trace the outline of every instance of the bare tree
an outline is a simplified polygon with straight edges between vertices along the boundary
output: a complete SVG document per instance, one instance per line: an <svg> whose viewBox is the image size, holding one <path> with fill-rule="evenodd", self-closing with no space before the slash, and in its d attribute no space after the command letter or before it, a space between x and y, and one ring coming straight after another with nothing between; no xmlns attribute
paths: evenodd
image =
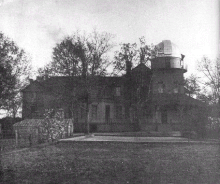
<svg viewBox="0 0 220 184"><path fill-rule="evenodd" d="M218 126L214 126L219 129L216 131L220 132L220 128L218 128L220 123L220 76L220 58L218 58L214 61L213 61L208 58L204 56L198 64L198 71L202 73L203 75L201 83L203 84L202 92L204 92L198 97L207 103L209 107L208 115L210 120L212 120L212 122L210 123L216 124L217 122Z"/></svg>
<svg viewBox="0 0 220 184"><path fill-rule="evenodd" d="M205 57L204 56L198 64L198 71L200 71L203 75L202 79L203 81L201 82L206 90L205 90L207 98L209 99L211 104L219 104L220 94L220 60L218 57L215 61L211 61L209 58Z"/></svg>

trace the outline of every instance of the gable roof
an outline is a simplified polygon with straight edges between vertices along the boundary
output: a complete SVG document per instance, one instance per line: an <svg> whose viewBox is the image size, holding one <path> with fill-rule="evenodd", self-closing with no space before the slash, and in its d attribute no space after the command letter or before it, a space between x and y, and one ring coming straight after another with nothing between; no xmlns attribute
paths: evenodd
<svg viewBox="0 0 220 184"><path fill-rule="evenodd" d="M32 91L33 90L38 91L42 91L43 89L42 85L40 85L40 84L37 80L35 81L30 82L30 84L26 86L26 87L21 90L21 92L28 91Z"/></svg>
<svg viewBox="0 0 220 184"><path fill-rule="evenodd" d="M19 122L14 124L13 127L37 127L41 126L43 121L45 120L43 119L27 119L23 120ZM63 119L64 123L67 124L72 123L73 120L71 119Z"/></svg>
<svg viewBox="0 0 220 184"><path fill-rule="evenodd" d="M147 67L144 63L140 63L139 65L132 69L132 72L150 72L151 70L151 69Z"/></svg>

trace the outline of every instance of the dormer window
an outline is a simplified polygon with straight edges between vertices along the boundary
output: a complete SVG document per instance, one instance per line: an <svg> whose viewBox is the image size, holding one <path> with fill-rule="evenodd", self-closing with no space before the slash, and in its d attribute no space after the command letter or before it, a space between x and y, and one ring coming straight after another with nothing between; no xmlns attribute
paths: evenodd
<svg viewBox="0 0 220 184"><path fill-rule="evenodd" d="M115 95L117 96L121 96L121 87L116 87L115 90Z"/></svg>

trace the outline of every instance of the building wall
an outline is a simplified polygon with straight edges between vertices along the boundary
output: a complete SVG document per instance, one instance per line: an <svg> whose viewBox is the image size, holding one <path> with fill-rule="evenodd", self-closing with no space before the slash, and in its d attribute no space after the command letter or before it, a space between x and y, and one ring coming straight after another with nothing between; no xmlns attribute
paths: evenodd
<svg viewBox="0 0 220 184"><path fill-rule="evenodd" d="M168 113L168 123L173 124L180 124L181 122L180 116L180 112L177 110L169 110Z"/></svg>
<svg viewBox="0 0 220 184"><path fill-rule="evenodd" d="M42 118L45 111L45 109L54 108L58 107L58 99L52 95L53 94L42 92L44 91L39 91L29 90L31 91L27 91L23 92L23 104L22 117L25 118ZM36 106L36 112L33 112L32 109L33 106ZM61 105L60 107L62 106L60 103L59 105Z"/></svg>
<svg viewBox="0 0 220 184"><path fill-rule="evenodd" d="M176 57L158 57L152 61L151 64L151 68L154 69L167 68L169 66L171 68L183 68L184 65L180 58ZM167 63L167 62L169 62L168 66Z"/></svg>
<svg viewBox="0 0 220 184"><path fill-rule="evenodd" d="M118 104L111 102L93 102L93 103L89 105L89 119L91 123L95 123L100 124L100 123L104 124L109 122L106 122L106 106L109 105L110 107L110 122L117 123L115 122L120 123L120 120L123 124L125 117L125 109L123 105L124 104L118 103L120 104L116 103ZM116 116L116 106L121 106L122 108L122 119L117 119ZM95 105L97 106L97 118L92 118L92 106ZM82 117L80 111L78 114L78 122L80 123L84 123L85 121L85 113Z"/></svg>
<svg viewBox="0 0 220 184"><path fill-rule="evenodd" d="M125 76L112 81L107 77L102 79L97 85L98 86L93 85L90 92L89 119L90 123L96 131L123 131L134 130L130 127L140 126L142 130L155 129L160 124L161 129L165 129L171 124L178 124L179 120L179 113L175 110L167 110L167 125L162 124L160 107L156 110L155 106L160 106L161 104L159 98L153 99L153 95L158 94L158 96L163 96L157 93L165 93L171 97L171 100L166 97L166 104L171 105L174 93L179 93L184 94L183 81L183 74L186 70L182 69L182 64L179 58L169 58L170 65L168 69L165 58L158 58L152 61L152 70L141 64L131 72L131 80ZM72 118L70 111L71 104L70 95L71 92L65 89L64 85L53 85L43 88L33 81L32 83L28 88L24 90L23 97L23 118L39 118L39 116L35 116L35 114L31 113L31 105L36 104L38 113L42 116L45 109L56 108L62 108L66 118ZM80 131L85 129L85 123L86 113L81 110L82 105L85 109L85 104L75 104L73 115L75 127L79 127ZM140 100L145 103L153 103L148 105L153 106L153 107L149 115L144 115L144 107L142 108L143 114L140 107L138 111L131 108L135 107ZM110 108L109 121L106 121L106 107L108 104ZM117 106L122 106L121 116L119 119L116 115L117 113ZM93 118L93 113L92 106L97 105L97 117ZM79 88L73 89L79 93L83 91L78 83ZM116 95L116 87L120 87L120 95ZM148 90L150 85L152 90Z"/></svg>
<svg viewBox="0 0 220 184"><path fill-rule="evenodd" d="M184 89L183 84L184 80L183 75L183 71L178 69L169 69L171 70L155 71L153 72L152 81L153 81L152 83L153 93L160 93L160 89L158 88L163 88L163 93L174 93L176 92L175 89L178 89L178 93L184 93Z"/></svg>

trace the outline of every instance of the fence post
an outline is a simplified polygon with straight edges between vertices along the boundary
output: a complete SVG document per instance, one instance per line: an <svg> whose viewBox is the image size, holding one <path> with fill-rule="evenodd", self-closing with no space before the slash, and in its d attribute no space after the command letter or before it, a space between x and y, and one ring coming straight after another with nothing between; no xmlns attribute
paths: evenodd
<svg viewBox="0 0 220 184"><path fill-rule="evenodd" d="M2 161L2 144L1 146L2 142L0 145L0 182L3 181L4 174L3 170ZM2 141L2 140L3 136L2 138L1 124L0 125L0 141Z"/></svg>
<svg viewBox="0 0 220 184"><path fill-rule="evenodd" d="M18 132L16 128L15 133L15 144L17 148L18 145Z"/></svg>

